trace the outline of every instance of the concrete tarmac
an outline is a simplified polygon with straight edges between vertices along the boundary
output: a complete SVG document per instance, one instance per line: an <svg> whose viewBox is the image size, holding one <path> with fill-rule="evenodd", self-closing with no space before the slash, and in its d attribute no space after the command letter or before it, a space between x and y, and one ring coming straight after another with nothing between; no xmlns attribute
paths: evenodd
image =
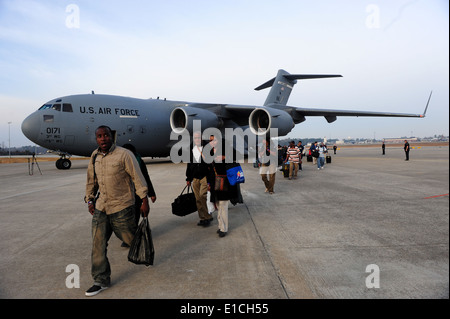
<svg viewBox="0 0 450 319"><path fill-rule="evenodd" d="M43 175L34 166L34 174L29 176L27 164L0 164L0 298L70 298L112 299L116 298L223 299L311 299L422 298L449 298L449 151L447 147L426 147L411 150L410 161L405 161L403 149L389 148L383 157L379 148L342 148L321 171L305 159L298 180L289 180L277 171L274 195L267 194L257 170L250 164L243 164L246 181L241 187L245 203L229 207L229 234L223 238L217 236L217 212L211 227L197 227L198 213L183 217L171 214L171 203L181 192L185 184L185 164L174 164L166 160L146 160L149 172L157 194L157 202L151 205L150 221L155 249L155 264L149 268L127 262L127 249L120 247L121 242L113 235L107 248L112 270L112 286L95 297L85 297L84 292L93 284L90 273L91 233L91 217L83 200L85 188L87 160L73 161L69 171L57 170L53 162L38 163ZM74 287L79 277L80 288Z"/></svg>

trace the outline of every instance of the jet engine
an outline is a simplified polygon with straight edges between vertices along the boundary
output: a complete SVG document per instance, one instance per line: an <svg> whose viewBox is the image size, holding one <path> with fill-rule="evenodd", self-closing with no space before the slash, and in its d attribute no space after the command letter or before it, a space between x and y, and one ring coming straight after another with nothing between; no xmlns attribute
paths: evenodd
<svg viewBox="0 0 450 319"><path fill-rule="evenodd" d="M293 120L291 116L286 112L282 110L277 109L268 107L262 108L257 108L252 111L249 117L249 126L252 132L257 135L264 135L268 133L270 129L277 128L278 130L278 136L283 136L288 134L292 129L295 125Z"/></svg>
<svg viewBox="0 0 450 319"><path fill-rule="evenodd" d="M193 129L193 120L200 120L201 128L202 130L206 128L213 127L218 127L221 125L221 121L216 114L208 110L194 107L178 107L174 109L171 113L170 118L170 124L173 131L178 134L182 133L186 130L191 133Z"/></svg>

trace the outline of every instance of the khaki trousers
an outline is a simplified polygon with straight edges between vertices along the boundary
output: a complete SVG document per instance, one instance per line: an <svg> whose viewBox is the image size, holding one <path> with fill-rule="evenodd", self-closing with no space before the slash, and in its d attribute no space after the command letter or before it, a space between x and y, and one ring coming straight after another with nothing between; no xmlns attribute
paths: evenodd
<svg viewBox="0 0 450 319"><path fill-rule="evenodd" d="M225 201L220 201L216 202L217 210L218 208L218 215L217 217L219 225L219 230L223 232L227 232L228 230L228 200L223 200Z"/></svg>
<svg viewBox="0 0 450 319"><path fill-rule="evenodd" d="M268 192L274 192L275 176L277 175L274 173L272 174L262 174L261 177L263 181ZM269 179L268 177L269 175Z"/></svg>
<svg viewBox="0 0 450 319"><path fill-rule="evenodd" d="M290 162L289 167L289 177L291 178L294 177L292 176L297 177L297 175L299 167L299 163Z"/></svg>
<svg viewBox="0 0 450 319"><path fill-rule="evenodd" d="M270 166L261 166L259 172L263 181L268 192L274 192L275 177L276 175L277 167L273 164L268 165Z"/></svg>
<svg viewBox="0 0 450 319"><path fill-rule="evenodd" d="M205 177L201 179L198 179L194 178L191 184L192 184L193 191L195 195L197 208L198 209L198 213L200 220L207 220L211 218L211 217L208 212L207 201L207 178Z"/></svg>

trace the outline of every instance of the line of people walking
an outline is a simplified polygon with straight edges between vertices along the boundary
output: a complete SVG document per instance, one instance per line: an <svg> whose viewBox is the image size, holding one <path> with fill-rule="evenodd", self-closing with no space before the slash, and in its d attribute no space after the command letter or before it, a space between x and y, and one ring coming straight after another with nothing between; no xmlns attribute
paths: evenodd
<svg viewBox="0 0 450 319"><path fill-rule="evenodd" d="M86 292L86 296L93 296L108 288L110 284L111 270L107 255L108 242L113 232L121 241L123 247L129 247L137 230L140 216L147 218L150 209L148 196L155 203L156 194L144 163L132 145L117 146L115 142L114 133L108 126L100 126L94 131L98 147L92 154L88 165L85 200L88 205L88 211L93 215L92 222L92 249L91 256L92 266L91 270L94 283ZM214 159L211 163L205 160L205 145L200 132L194 132L192 143L190 147L190 159L186 167L186 184L193 187L199 218L198 226L206 227L210 226L213 220L211 209L208 209L208 200L217 212L218 228L217 233L220 238L225 237L229 230L228 210L229 202L233 204L243 203L239 184L231 185L226 178L220 179L216 177L227 175L226 171L231 163L235 162L236 156L235 152L231 157L225 153L225 141L219 140L214 136L210 136L209 143L209 158ZM265 139L258 155L261 161L260 174L268 193L273 194L276 174L278 164L276 149L269 138ZM296 179L301 168L303 148L300 142L298 147L292 140L287 150L284 161L289 163L289 179ZM325 154L325 148L319 145L318 150Z"/></svg>
<svg viewBox="0 0 450 319"><path fill-rule="evenodd" d="M225 141L220 141L214 136L210 136L209 142L211 147L209 155L213 157L213 161L210 163L206 160L204 152L204 144L202 140L201 132L193 132L193 142L190 148L190 160L187 165L186 170L186 183L188 186L192 185L196 200L199 218L198 226L209 227L213 219L208 209L208 191L210 194L210 201L218 212L218 227L217 234L222 238L226 236L228 232L228 204L230 200L234 204L243 202L239 184L231 185L225 177L221 188L216 185L216 176L226 176L227 167L230 163L230 159L225 157ZM235 159L234 153L231 162Z"/></svg>

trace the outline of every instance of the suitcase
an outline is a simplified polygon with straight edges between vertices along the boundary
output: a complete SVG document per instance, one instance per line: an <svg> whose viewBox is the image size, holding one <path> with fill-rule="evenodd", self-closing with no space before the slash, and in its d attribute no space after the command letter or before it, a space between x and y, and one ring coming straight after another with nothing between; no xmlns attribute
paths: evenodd
<svg viewBox="0 0 450 319"><path fill-rule="evenodd" d="M326 157L326 163L331 163L331 157L332 156L328 155Z"/></svg>
<svg viewBox="0 0 450 319"><path fill-rule="evenodd" d="M307 155L307 162L313 162L312 155Z"/></svg>

